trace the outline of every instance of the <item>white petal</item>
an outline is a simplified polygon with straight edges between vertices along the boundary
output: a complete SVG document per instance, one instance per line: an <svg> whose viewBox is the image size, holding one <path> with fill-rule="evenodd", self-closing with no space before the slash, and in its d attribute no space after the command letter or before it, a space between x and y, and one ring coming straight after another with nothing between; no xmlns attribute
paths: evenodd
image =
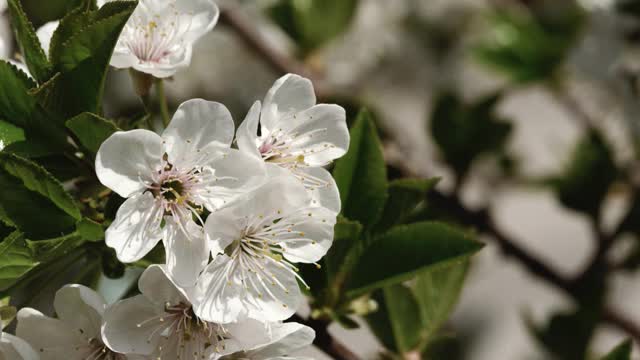
<svg viewBox="0 0 640 360"><path fill-rule="evenodd" d="M309 218L301 221L293 221L296 225L292 226L292 237L278 244L284 248L284 255L286 259L292 262L313 263L318 261L325 255L332 244L336 219L336 214L333 212L324 208L318 207L314 208L300 209L300 212Z"/></svg>
<svg viewBox="0 0 640 360"><path fill-rule="evenodd" d="M39 28L36 32L38 38L40 43L46 54L48 54L52 37L55 31L59 25L59 21L53 21L45 24Z"/></svg>
<svg viewBox="0 0 640 360"><path fill-rule="evenodd" d="M320 206L332 211L337 214L341 211L341 202L339 190L335 181L331 174L326 169L318 167L297 168L297 175L303 178L306 187L312 199L312 205L316 206Z"/></svg>
<svg viewBox="0 0 640 360"><path fill-rule="evenodd" d="M72 284L63 287L57 291L54 301L54 306L58 318L77 331L89 337L99 337L102 323L102 315L106 306L103 298L93 290L82 285Z"/></svg>
<svg viewBox="0 0 640 360"><path fill-rule="evenodd" d="M177 304L181 302L188 303L187 296L183 289L178 288L171 280L167 274L163 266L155 265L151 265L144 271L139 280L138 285L140 292L153 303L164 306L165 303Z"/></svg>
<svg viewBox="0 0 640 360"><path fill-rule="evenodd" d="M269 359L279 356L288 355L293 352L301 349L310 345L315 337L315 332L311 327L296 323L276 323L271 326L272 342L266 346L260 347L248 352L252 360Z"/></svg>
<svg viewBox="0 0 640 360"><path fill-rule="evenodd" d="M257 134L259 121L260 117L261 105L259 101L256 101L250 109L244 120L237 129L236 139L239 150L245 153L261 158L256 142L258 138Z"/></svg>
<svg viewBox="0 0 640 360"><path fill-rule="evenodd" d="M169 126L163 133L163 138L166 143L165 147L171 163L175 165L180 165L184 163L192 164L194 158L200 157L199 151L212 144L216 144L223 148L228 148L234 137L234 125L231 115L226 107L219 103L198 99L194 99L185 102L178 108Z"/></svg>
<svg viewBox="0 0 640 360"><path fill-rule="evenodd" d="M135 67L133 66L140 61L132 54L128 48L117 47L115 49L110 61L110 65L117 69L125 69Z"/></svg>
<svg viewBox="0 0 640 360"><path fill-rule="evenodd" d="M347 151L349 144L349 132L347 127L345 110L341 107L337 105L319 104L296 115L295 119L286 124L279 125L286 131L296 135L290 146L289 152L304 155L304 162L310 166L323 166L338 158L342 157Z"/></svg>
<svg viewBox="0 0 640 360"><path fill-rule="evenodd" d="M210 31L217 23L219 16L219 10L213 0L182 0L176 3L177 9L191 17L189 24L189 30L187 34L187 41L194 42L203 35Z"/></svg>
<svg viewBox="0 0 640 360"><path fill-rule="evenodd" d="M269 257L265 257L263 265L264 271L261 284L258 288L262 296L255 296L253 292L247 294L246 298L253 306L249 307L248 317L261 321L270 322L284 320L292 316L296 311L302 302L302 294L295 276L289 271L279 262ZM258 275L249 275L255 279Z"/></svg>
<svg viewBox="0 0 640 360"><path fill-rule="evenodd" d="M0 359L5 360L39 360L39 356L27 342L20 338L7 333L2 333L0 337Z"/></svg>
<svg viewBox="0 0 640 360"><path fill-rule="evenodd" d="M210 214L205 223L205 231L207 240L209 243L211 253L214 257L218 254L223 253L226 247L241 236L242 228L238 221L237 217L233 212L223 209Z"/></svg>
<svg viewBox="0 0 640 360"><path fill-rule="evenodd" d="M221 254L216 257L207 267L198 280L197 289L198 298L194 305L195 312L197 316L204 320L223 324L235 322L242 318L246 315L246 305L244 304L242 295L244 290L240 284L240 278L233 273L229 274L229 269L234 266L232 260L225 254Z"/></svg>
<svg viewBox="0 0 640 360"><path fill-rule="evenodd" d="M239 197L255 189L264 183L266 179L266 172L264 162L260 159L246 154L235 149L226 149L223 153L212 158L208 165L214 172L213 176L218 180L212 181L197 194L197 202L203 204L211 211L215 210L230 203Z"/></svg>
<svg viewBox="0 0 640 360"><path fill-rule="evenodd" d="M195 283L199 274L206 266L209 260L210 254L208 243L205 239L203 229L192 221L188 221L186 227L187 235L177 223L169 217L167 217L166 234L163 239L166 255L166 264L168 272L178 286L193 286Z"/></svg>
<svg viewBox="0 0 640 360"><path fill-rule="evenodd" d="M152 174L161 168L164 151L162 145L162 138L149 130L138 129L125 132L116 132L102 144L96 156L96 172L101 183L125 198L130 196L134 193L144 189L144 185L140 180L150 181Z"/></svg>
<svg viewBox="0 0 640 360"><path fill-rule="evenodd" d="M279 126L279 121L283 115L303 111L315 105L316 99L313 85L310 80L294 74L287 74L276 81L267 94L264 100L262 116L261 117L261 126L269 131Z"/></svg>
<svg viewBox="0 0 640 360"><path fill-rule="evenodd" d="M164 313L162 306L151 303L144 295L138 295L118 302L109 307L106 311L104 317L104 324L102 328L102 335L104 343L111 349L117 352L150 355L157 349L162 332L157 329L166 327L166 325L159 321L159 317Z"/></svg>
<svg viewBox="0 0 640 360"><path fill-rule="evenodd" d="M107 230L105 236L107 245L115 249L118 259L123 262L128 263L138 261L152 250L154 246L158 243L162 236L161 224L163 212L162 208L156 201L151 193L147 192L127 199L118 210L114 221Z"/></svg>
<svg viewBox="0 0 640 360"><path fill-rule="evenodd" d="M270 330L270 325L254 319L247 318L235 323L225 325L225 329L229 333L229 337L234 340L237 349L224 349L227 350L232 350L225 352L228 354L237 351L246 351L264 346L272 342L272 334Z"/></svg>
<svg viewBox="0 0 640 360"><path fill-rule="evenodd" d="M83 352L76 350L87 344L89 339L77 331L73 329L61 320L47 317L35 309L27 308L23 308L17 313L18 323L16 331L17 336L28 342L40 356L41 360L54 360L65 359L80 360Z"/></svg>

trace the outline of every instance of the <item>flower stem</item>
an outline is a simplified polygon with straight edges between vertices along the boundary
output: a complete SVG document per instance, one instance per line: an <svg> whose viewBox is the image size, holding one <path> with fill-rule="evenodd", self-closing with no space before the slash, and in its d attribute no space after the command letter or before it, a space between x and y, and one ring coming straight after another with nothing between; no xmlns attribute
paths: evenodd
<svg viewBox="0 0 640 360"><path fill-rule="evenodd" d="M156 78L155 81L156 90L157 92L158 102L160 105L160 110L163 122L165 129L169 125L170 117L167 103L164 88L164 84L163 79Z"/></svg>

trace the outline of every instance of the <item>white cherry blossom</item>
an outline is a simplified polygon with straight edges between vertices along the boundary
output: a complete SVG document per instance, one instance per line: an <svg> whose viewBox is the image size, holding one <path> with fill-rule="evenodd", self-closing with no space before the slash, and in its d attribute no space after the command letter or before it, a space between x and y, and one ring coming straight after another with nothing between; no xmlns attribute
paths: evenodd
<svg viewBox="0 0 640 360"><path fill-rule="evenodd" d="M238 129L237 142L239 149L293 175L300 180L311 193L315 201L321 205L337 213L340 209L340 199L337 187L332 177L323 167L346 153L349 142L349 133L347 128L345 111L341 106L330 104L316 104L316 98L311 81L298 75L288 74L276 81L267 94L262 104L256 102ZM258 136L258 125L260 125L260 133Z"/></svg>
<svg viewBox="0 0 640 360"><path fill-rule="evenodd" d="M247 352L268 347L273 343L272 334L282 343L284 339L292 339L289 343L293 342L300 337L299 333L313 334L312 329L301 330L299 324L282 324L266 325L253 320L248 320L234 324L224 325L203 320L195 314L187 296L188 289L179 288L174 284L166 273L163 266L152 265L144 272L139 281L140 295L116 303L106 311L102 331L105 342L110 348L121 353L148 356L158 360L203 359L214 360L233 352ZM276 347L272 346L273 351L279 351Z"/></svg>
<svg viewBox="0 0 640 360"><path fill-rule="evenodd" d="M269 327L270 341L267 343L252 347L248 347L242 350L238 349L227 355L221 357L220 360L310 360L309 358L296 356L290 356L291 353L304 348L310 345L315 337L315 332L310 328L304 325L296 323L272 323ZM244 323L231 324L227 326L240 333L248 333L248 331L243 331Z"/></svg>
<svg viewBox="0 0 640 360"><path fill-rule="evenodd" d="M5 360L39 360L39 356L31 346L23 340L13 335L6 333L0 333L0 359Z"/></svg>
<svg viewBox="0 0 640 360"><path fill-rule="evenodd" d="M193 46L196 41L214 27L219 17L219 9L212 0L140 0L137 7L120 35L111 60L111 65L117 68L132 68L140 72L146 73L158 78L165 78L174 75L178 69L187 67L191 61Z"/></svg>
<svg viewBox="0 0 640 360"><path fill-rule="evenodd" d="M171 123L161 136L150 131L141 129L115 133L102 144L96 156L96 173L102 183L126 199L118 210L116 218L106 231L106 244L115 249L120 261L128 263L142 259L162 238L167 254L169 269L176 281L185 286L193 283L208 258L204 259L200 266L193 266L194 259L187 254L208 254L201 227L195 224L194 219L203 224L202 214L215 210L264 181L264 167L262 162L229 147L233 138L234 126L228 110L222 104L196 99L183 103L176 112Z"/></svg>
<svg viewBox="0 0 640 360"><path fill-rule="evenodd" d="M33 308L23 308L18 313L17 336L29 343L42 360L119 360L132 359L116 353L107 348L104 344L101 335L102 316L106 306L102 297L89 288L76 284L65 286L56 293L54 301L54 307L58 318L49 318Z"/></svg>
<svg viewBox="0 0 640 360"><path fill-rule="evenodd" d="M241 200L210 215L204 225L214 259L201 274L197 284L196 314L202 318L222 323L229 323L246 316L262 321L275 321L287 319L296 311L303 297L297 281L304 283L294 263L315 263L325 255L332 243L336 214L324 207L310 206L309 194L299 181L289 175L273 179Z"/></svg>

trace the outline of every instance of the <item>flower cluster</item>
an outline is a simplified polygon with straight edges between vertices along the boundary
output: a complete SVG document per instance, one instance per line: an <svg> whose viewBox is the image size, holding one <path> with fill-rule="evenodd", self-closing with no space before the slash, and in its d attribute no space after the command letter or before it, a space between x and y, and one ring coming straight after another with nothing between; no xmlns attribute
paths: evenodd
<svg viewBox="0 0 640 360"><path fill-rule="evenodd" d="M263 101L254 103L236 134L233 118L224 105L195 98L180 105L162 134L143 129L116 132L103 142L95 157L96 176L102 184L125 199L105 233L105 242L124 264L141 260L162 242L167 261L148 267L138 280L139 295L108 305L98 293L82 285L70 284L57 291L53 305L57 316L53 319L30 307L18 311L16 336L0 332L0 359L50 360L73 359L100 360L147 359L171 360L202 359L292 359L288 354L312 343L315 331L299 323L284 323L300 306L303 296L299 286L307 286L299 272L298 263L317 264L332 245L334 228L341 204L336 182L324 167L345 154L349 141L344 109L336 105L317 104L311 80L290 74L278 79ZM215 25L219 12L212 0L141 0L122 32L110 63L116 68L132 68L158 78L169 77L190 62L193 43ZM46 50L59 23L47 23L37 34Z"/></svg>

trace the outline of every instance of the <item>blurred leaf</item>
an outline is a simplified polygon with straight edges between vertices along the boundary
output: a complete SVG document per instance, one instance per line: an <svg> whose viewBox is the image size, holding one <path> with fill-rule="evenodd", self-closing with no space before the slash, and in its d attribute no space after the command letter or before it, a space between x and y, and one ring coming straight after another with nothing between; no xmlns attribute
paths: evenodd
<svg viewBox="0 0 640 360"><path fill-rule="evenodd" d="M71 119L66 122L67 127L73 132L80 141L82 146L83 146L94 154L97 153L98 150L103 141L107 139L110 135L119 130L117 126L111 121L105 119L95 114L89 113L83 113Z"/></svg>
<svg viewBox="0 0 640 360"><path fill-rule="evenodd" d="M297 42L302 51L306 54L321 46L346 31L354 16L358 6L359 0L281 0L269 9L269 13L274 21Z"/></svg>
<svg viewBox="0 0 640 360"><path fill-rule="evenodd" d="M57 258L65 255L82 244L84 240L82 236L77 232L75 232L68 235L56 238L34 241L26 240L28 248L31 250L32 258L40 262L45 263Z"/></svg>
<svg viewBox="0 0 640 360"><path fill-rule="evenodd" d="M610 353L600 359L603 360L631 360L632 344L631 340L626 340L620 344L613 349Z"/></svg>
<svg viewBox="0 0 640 360"><path fill-rule="evenodd" d="M98 242L103 240L105 236L103 226L87 218L84 218L76 224L76 228L79 235L85 240L92 242Z"/></svg>
<svg viewBox="0 0 640 360"><path fill-rule="evenodd" d="M640 18L640 1L636 0L617 0L615 3L616 9L618 12L635 17L636 18Z"/></svg>
<svg viewBox="0 0 640 360"><path fill-rule="evenodd" d="M434 187L438 182L439 178L431 179L400 179L389 182L388 190L389 194L384 210L379 222L375 227L374 232L383 232L389 229L389 228L402 222L405 217L416 208L419 203L423 202L428 191Z"/></svg>
<svg viewBox="0 0 640 360"><path fill-rule="evenodd" d="M548 20L539 14L533 14L523 11L512 11L502 9L490 14L488 18L490 28L486 35L474 49L475 56L479 61L500 71L510 76L513 81L521 83L544 80L552 77L557 67L562 64L567 53L576 40L582 23L582 15L577 5L563 10L561 15Z"/></svg>
<svg viewBox="0 0 640 360"><path fill-rule="evenodd" d="M100 108L104 81L112 53L121 31L136 6L136 2L128 1L108 2L98 11L84 13L83 15L90 19L90 25L69 32L69 37L58 36L52 39L51 52L51 61L57 74L35 92L40 102L48 108L69 118L84 112L100 113ZM68 16L78 16L74 11Z"/></svg>
<svg viewBox="0 0 640 360"><path fill-rule="evenodd" d="M512 129L512 125L494 116L494 108L500 99L500 95L489 96L475 103L468 105L464 104L456 95L445 93L437 99L431 120L430 127L431 133L445 160L455 170L459 180L463 179L475 159L480 156L489 153L497 154L501 152L507 141Z"/></svg>
<svg viewBox="0 0 640 360"><path fill-rule="evenodd" d="M598 217L600 208L610 186L617 177L618 171L610 148L599 133L591 132L579 142L574 150L567 168L563 174L555 178L551 182L562 204L571 209L584 212L594 217Z"/></svg>
<svg viewBox="0 0 640 360"><path fill-rule="evenodd" d="M3 190L0 194L0 205L2 212L21 230L30 238L45 238L66 233L73 228L76 220L80 219L80 214L71 197L65 192L60 183L41 167L29 161L10 154L0 153L0 186Z"/></svg>
<svg viewBox="0 0 640 360"><path fill-rule="evenodd" d="M413 351L419 348L422 340L423 332L421 317L419 315L421 310L412 291L402 284L396 284L383 289L387 311L396 345L398 350L402 353Z"/></svg>
<svg viewBox="0 0 640 360"><path fill-rule="evenodd" d="M0 120L0 151L5 147L15 142L21 141L25 140L24 131L20 128L15 126L10 123Z"/></svg>
<svg viewBox="0 0 640 360"><path fill-rule="evenodd" d="M483 245L473 239L466 233L444 224L433 222L424 222L394 227L390 231L376 239L372 245L365 250L354 268L347 282L348 295L351 299L372 290L404 281L410 278L422 270L434 270L438 268L467 258L481 249Z"/></svg>
<svg viewBox="0 0 640 360"><path fill-rule="evenodd" d="M58 149L62 148L67 144L66 135L59 122L59 118L43 109L34 98L29 95L29 90L37 85L21 71L13 65L1 60L0 61L0 106L0 119L10 123L24 130L26 139L45 147L49 149Z"/></svg>
<svg viewBox="0 0 640 360"><path fill-rule="evenodd" d="M20 46L26 64L32 76L39 82L44 82L48 80L52 74L52 67L48 59L46 54L43 50L32 24L26 16L19 0L8 0L8 6L17 40Z"/></svg>
<svg viewBox="0 0 640 360"><path fill-rule="evenodd" d="M0 242L0 290L5 290L14 284L21 277L35 267L38 263L31 257L31 252L26 245L22 232L16 231Z"/></svg>
<svg viewBox="0 0 640 360"><path fill-rule="evenodd" d="M469 265L467 260L444 267L422 273L417 276L413 287L417 301L420 307L422 318L424 342L429 342L434 339L436 333L449 317L455 306L459 298L466 276Z"/></svg>
<svg viewBox="0 0 640 360"><path fill-rule="evenodd" d="M356 220L368 228L372 227L379 219L382 213L387 196L386 168L382 152L382 148L373 123L367 111L362 111L351 130L351 140L348 152L340 159L336 163L333 174L340 192L342 204L342 214L350 220Z"/></svg>

